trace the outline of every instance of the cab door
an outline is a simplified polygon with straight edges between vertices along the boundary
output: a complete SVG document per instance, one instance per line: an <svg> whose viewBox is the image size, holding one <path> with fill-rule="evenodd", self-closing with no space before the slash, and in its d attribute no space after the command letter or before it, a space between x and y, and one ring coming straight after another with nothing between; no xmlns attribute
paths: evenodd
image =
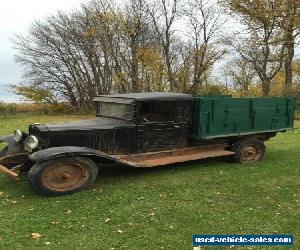
<svg viewBox="0 0 300 250"><path fill-rule="evenodd" d="M172 101L154 101L150 102L144 102L140 103L139 108L139 114L137 128L137 137L139 152L144 152L159 151L184 147L187 143L188 131L185 125L181 122L176 120L176 113L177 107L176 102Z"/></svg>

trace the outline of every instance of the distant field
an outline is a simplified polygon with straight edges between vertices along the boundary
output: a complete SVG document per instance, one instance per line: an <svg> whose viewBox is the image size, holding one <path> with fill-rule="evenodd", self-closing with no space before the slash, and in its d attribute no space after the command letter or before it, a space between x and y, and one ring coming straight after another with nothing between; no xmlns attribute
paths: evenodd
<svg viewBox="0 0 300 250"><path fill-rule="evenodd" d="M244 165L234 164L223 158L191 162L153 169L138 169L123 167L106 167L101 170L97 182L91 189L74 195L57 198L47 198L39 196L30 189L25 176L19 182L15 182L4 176L0 175L0 249L192 249L191 242L192 234L293 234L296 240L295 249L300 249L300 213L300 130L295 130L284 134L280 134L268 142L265 160L255 165ZM0 134L9 134L16 128L25 129L32 122L58 122L87 117L51 116L36 116L34 117L13 117L0 120ZM42 234L38 241L31 238L32 233ZM269 248L241 248L236 247L232 249L271 249ZM200 249L221 249L204 247ZM296 127L300 127L299 121Z"/></svg>
<svg viewBox="0 0 300 250"><path fill-rule="evenodd" d="M35 123L55 123L59 122L70 121L76 119L87 119L93 117L91 116L76 116L60 115L56 116L48 115L49 116L43 115L30 115L32 116L24 115L25 116L19 115L15 115L17 116L0 117L0 135L8 134L12 133L16 129L24 130L28 131L28 125Z"/></svg>

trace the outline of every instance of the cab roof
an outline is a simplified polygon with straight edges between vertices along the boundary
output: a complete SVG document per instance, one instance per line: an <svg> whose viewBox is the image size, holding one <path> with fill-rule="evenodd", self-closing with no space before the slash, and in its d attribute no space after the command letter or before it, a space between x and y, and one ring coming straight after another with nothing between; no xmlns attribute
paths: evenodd
<svg viewBox="0 0 300 250"><path fill-rule="evenodd" d="M98 102L96 101L113 102L128 103L132 103L136 101L146 101L173 100L191 100L193 99L192 95L180 93L166 92L146 92L142 93L138 93L122 94L108 95L104 95L96 96L93 101Z"/></svg>

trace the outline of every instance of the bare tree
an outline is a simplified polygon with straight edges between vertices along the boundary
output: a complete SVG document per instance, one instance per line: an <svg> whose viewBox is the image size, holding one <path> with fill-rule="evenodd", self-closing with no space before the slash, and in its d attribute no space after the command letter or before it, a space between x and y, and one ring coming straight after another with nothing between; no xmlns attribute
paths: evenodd
<svg viewBox="0 0 300 250"><path fill-rule="evenodd" d="M16 57L17 62L23 65L25 69L25 86L47 92L57 100L64 100L79 108L86 107L92 107L92 100L96 94L122 93L146 91L174 91L197 92L202 83L206 82L215 62L219 60L225 52L221 47L219 39L222 37L220 15L215 6L206 0L194 0L190 2L185 13L180 0L156 0L152 3L148 0L130 0L121 3L108 0L93 0L87 4L82 5L80 9L69 13L59 12L43 20L34 23L31 30L27 36L16 36L14 42L18 53ZM177 29L181 29L184 20L188 22L190 28L189 37L185 37Z"/></svg>
<svg viewBox="0 0 300 250"><path fill-rule="evenodd" d="M300 33L300 0L280 0L281 4L280 13L282 17L282 21L280 26L283 31L284 35L284 39L285 51L286 55L284 63L285 73L285 94L288 95L290 94L290 90L293 80L293 73L292 66L293 60L295 53L295 47L296 39Z"/></svg>
<svg viewBox="0 0 300 250"><path fill-rule="evenodd" d="M283 42L282 33L278 27L280 21L280 17L278 14L278 10L277 1L269 1L261 0L249 1L243 0L241 1L234 0L228 1L229 6L234 13L240 16L245 27L246 34L238 39L237 36L229 42L233 46L243 59L251 63L261 81L263 94L265 96L269 95L271 81L281 69L283 64L285 53L284 55L285 46Z"/></svg>
<svg viewBox="0 0 300 250"><path fill-rule="evenodd" d="M141 87L139 81L139 58L138 58L140 50L146 47L151 47L152 34L149 23L150 19L149 13L146 8L146 2L143 0L130 0L125 6L125 12L121 21L123 29L123 36L125 45L129 48L129 54L127 58L131 58L128 64L131 80L131 92L137 92L141 91Z"/></svg>
<svg viewBox="0 0 300 250"><path fill-rule="evenodd" d="M121 13L118 12L118 8L113 1L101 0L95 0L88 7L92 13L92 18L95 23L94 27L94 31L93 35L97 41L98 49L102 51L103 57L101 61L104 68L106 69L104 73L105 78L108 78L111 85L110 92L118 92L123 93L128 91L127 86L130 85L129 80L124 72L125 70L124 61L125 57L122 51L123 48L121 35L122 31L121 22L120 24L121 17Z"/></svg>
<svg viewBox="0 0 300 250"><path fill-rule="evenodd" d="M188 3L185 13L188 21L189 33L187 35L189 38L189 53L193 68L192 84L189 92L195 93L205 80L206 74L209 70L226 52L226 48L220 46L220 40L223 34L222 28L224 21L224 15L222 18L220 11L215 7L216 3L206 0L193 0Z"/></svg>
<svg viewBox="0 0 300 250"><path fill-rule="evenodd" d="M224 72L225 74L230 80L233 84L234 87L242 93L242 95L247 96L249 92L249 87L254 84L256 73L251 64L247 61L242 58L236 58L232 60L231 60L225 65Z"/></svg>
<svg viewBox="0 0 300 250"><path fill-rule="evenodd" d="M147 7L150 15L151 15L154 27L156 32L158 36L158 39L162 47L164 57L166 65L167 73L171 91L175 91L178 87L178 85L176 81L175 72L176 71L173 66L175 58L174 52L172 48L174 37L175 30L174 25L177 19L179 18L180 14L178 10L178 5L180 0L157 0L152 2L152 5Z"/></svg>
<svg viewBox="0 0 300 250"><path fill-rule="evenodd" d="M45 23L35 22L28 37L17 36L15 40L15 45L19 52L16 58L17 62L21 63L26 66L26 75L31 81L34 86L41 85L54 91L58 91L62 96L71 102L74 106L78 106L76 94L71 82L76 81L75 76L70 74L68 70L70 67L70 59L66 54L64 56L61 41L57 36L55 29L50 26L53 17L51 17ZM62 17L61 12L58 16Z"/></svg>

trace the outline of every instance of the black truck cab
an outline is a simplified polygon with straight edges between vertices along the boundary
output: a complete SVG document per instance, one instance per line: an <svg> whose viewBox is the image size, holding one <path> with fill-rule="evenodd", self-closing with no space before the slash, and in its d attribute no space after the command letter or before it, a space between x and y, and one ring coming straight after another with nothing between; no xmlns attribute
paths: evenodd
<svg viewBox="0 0 300 250"><path fill-rule="evenodd" d="M71 146L87 147L96 150L110 154L119 154L138 153L184 147L188 145L188 140L192 123L192 96L186 94L174 93L155 93L126 94L106 96L99 96L94 99L96 107L96 118L91 120L70 122L62 124L51 124L47 125L37 124L30 126L29 131L29 136L35 136L39 143L39 149L44 149L52 147ZM26 148L30 150L28 144ZM38 149L31 149L35 151Z"/></svg>

